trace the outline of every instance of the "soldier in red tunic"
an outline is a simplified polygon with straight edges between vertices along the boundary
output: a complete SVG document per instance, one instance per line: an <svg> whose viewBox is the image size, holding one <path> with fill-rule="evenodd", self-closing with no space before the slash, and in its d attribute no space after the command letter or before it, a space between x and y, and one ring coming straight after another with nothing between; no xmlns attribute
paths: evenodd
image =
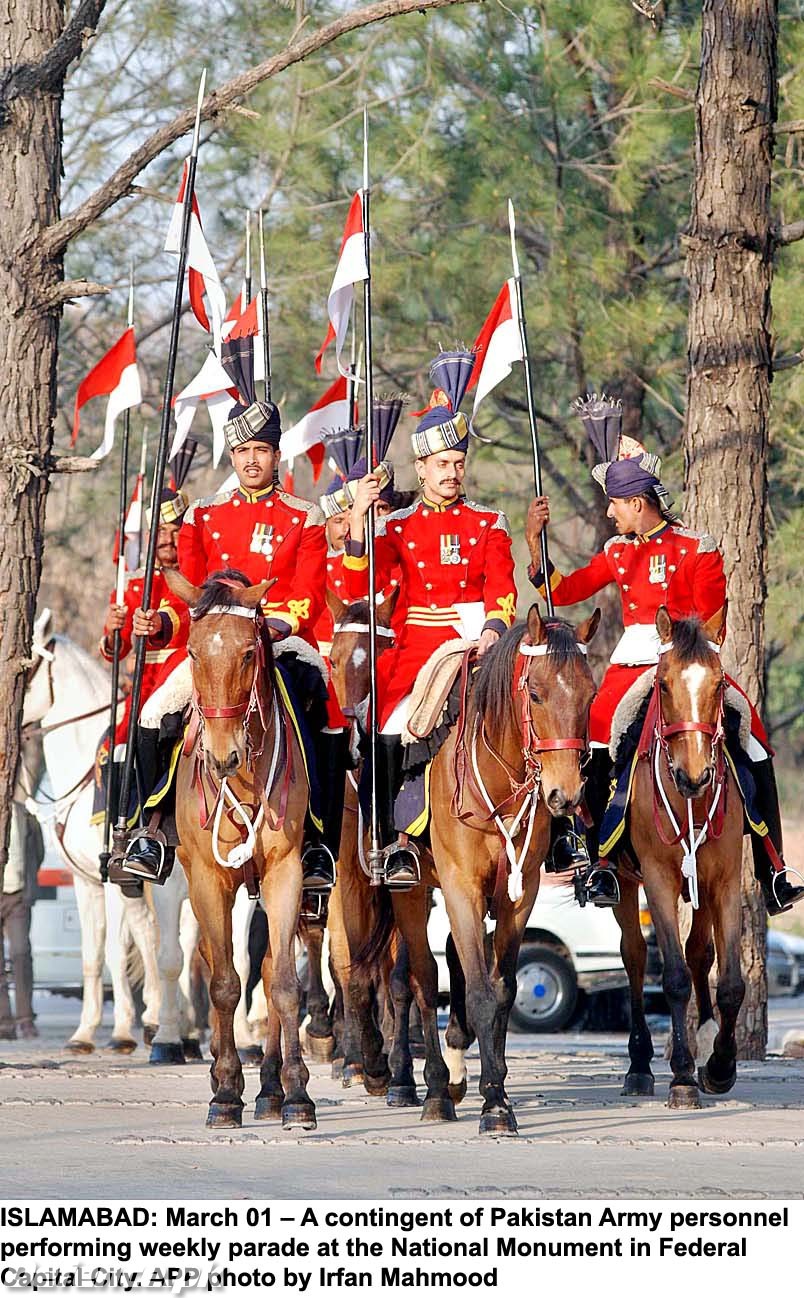
<svg viewBox="0 0 804 1298"><path fill-rule="evenodd" d="M675 620L695 615L705 622L724 609L727 590L722 558L712 537L685 529L670 511L672 502L660 478L661 462L656 456L641 453L599 465L592 472L610 500L607 512L618 532L587 565L566 576L551 566L550 581L555 604L561 606L583 601L614 582L621 593L624 631L614 651L590 713L590 736L593 752L587 780L587 799L596 827L588 837L593 863L596 857L596 835L607 800L610 772L608 745L615 708L635 680L658 661L659 639L654 616L663 604ZM781 824L769 742L755 707L751 707L751 742L749 751L757 796L774 848L782 854ZM804 888L791 885L783 872L774 874L761 841L753 834L755 871L771 915L787 909L804 894ZM549 501L544 496L531 502L525 532L532 559L529 575L534 585L543 590L539 537L549 517ZM587 872L587 898L598 905L617 905L620 894L614 865L596 866Z"/></svg>
<svg viewBox="0 0 804 1298"><path fill-rule="evenodd" d="M393 805L402 781L401 735L408 699L419 670L446 639L466 638L475 641L482 656L515 621L516 593L509 527L503 513L468 500L462 493L469 431L466 418L458 409L475 360L470 352L441 353L431 368L431 377L438 386L431 405L411 437L422 494L414 504L377 520L375 558L377 587L384 587L399 568L405 621L396 644L378 659L378 785L380 831L385 849L385 880L390 886L408 887L420 881L418 854L412 844L398 844ZM370 474L357 483L343 568L350 599L365 598L368 592L368 558L365 552L364 520L381 493L380 477Z"/></svg>

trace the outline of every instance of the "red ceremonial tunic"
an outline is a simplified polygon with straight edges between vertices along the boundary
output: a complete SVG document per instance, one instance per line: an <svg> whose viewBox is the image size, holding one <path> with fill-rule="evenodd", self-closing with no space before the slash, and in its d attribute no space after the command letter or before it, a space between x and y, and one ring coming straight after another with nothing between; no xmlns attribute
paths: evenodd
<svg viewBox="0 0 804 1298"><path fill-rule="evenodd" d="M665 522L641 536L611 538L589 564L566 576L553 569L550 580L555 605L564 606L583 601L614 582L621 594L624 633L614 651L590 712L590 742L607 746L615 709L633 682L658 660L659 637L655 627L655 616L663 604L675 620L696 615L705 623L723 609L726 596L726 583L722 557L712 536L691 531L679 525ZM751 705L752 733L767 746L767 736L755 708ZM532 583L542 589L540 575L529 569Z"/></svg>
<svg viewBox="0 0 804 1298"><path fill-rule="evenodd" d="M377 585L385 588L398 568L405 616L395 645L380 656L377 667L380 727L384 727L397 705L411 692L418 670L445 640L463 637L477 639L485 626L503 632L513 624L516 607L516 592L510 534L504 514L461 498L444 505L435 505L423 498L409 507L377 520L375 553ZM368 558L349 540L343 571L350 600L365 598L368 592Z"/></svg>
<svg viewBox="0 0 804 1298"><path fill-rule="evenodd" d="M170 591L161 569L154 572L150 606L162 614L162 632L148 638L142 682L141 706L146 702L178 662L189 633L189 611L184 603ZM142 605L144 569L128 575L123 597L126 608L126 618L120 633L120 652L121 662L132 650L133 613ZM128 732L130 697L126 701L122 719L117 723L115 743L124 743ZM102 658L111 663L113 655L102 636L99 647ZM116 604L116 591L110 595L110 605Z"/></svg>
<svg viewBox="0 0 804 1298"><path fill-rule="evenodd" d="M233 491L198 500L189 507L178 538L179 569L194 585L201 585L210 574L228 567L242 571L253 585L268 578L277 578L262 603L268 625L292 632L316 647L314 627L325 605L326 564L326 541L323 515L319 507L272 486L253 493L240 486Z"/></svg>

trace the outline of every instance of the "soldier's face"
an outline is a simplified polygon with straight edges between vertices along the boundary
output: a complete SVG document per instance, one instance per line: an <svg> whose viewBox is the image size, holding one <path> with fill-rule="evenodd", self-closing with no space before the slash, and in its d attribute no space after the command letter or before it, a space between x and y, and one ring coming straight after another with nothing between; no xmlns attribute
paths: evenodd
<svg viewBox="0 0 804 1298"><path fill-rule="evenodd" d="M384 517L393 512L393 506L387 501L380 499L375 503L375 518L379 518Z"/></svg>
<svg viewBox="0 0 804 1298"><path fill-rule="evenodd" d="M640 534L644 529L642 525L642 512L640 508L641 501L639 497L629 498L614 498L610 500L607 512L607 517L613 520L618 533L625 535L632 533Z"/></svg>
<svg viewBox="0 0 804 1298"><path fill-rule="evenodd" d="M179 523L163 524L158 528L157 547L156 553L158 562L161 567L176 567L178 562L177 541L180 525Z"/></svg>
<svg viewBox="0 0 804 1298"><path fill-rule="evenodd" d="M266 443L258 441L249 441L237 446L231 453L232 464L241 485L249 491L258 491L272 484L275 466L279 459L279 451L275 450Z"/></svg>
<svg viewBox="0 0 804 1298"><path fill-rule="evenodd" d="M465 473L465 452L450 450L427 456L416 461L416 469L423 487L424 494L435 503L452 500L458 495Z"/></svg>
<svg viewBox="0 0 804 1298"><path fill-rule="evenodd" d="M348 510L327 519L326 524L327 539L329 548L335 551L343 550L350 523L350 514Z"/></svg>

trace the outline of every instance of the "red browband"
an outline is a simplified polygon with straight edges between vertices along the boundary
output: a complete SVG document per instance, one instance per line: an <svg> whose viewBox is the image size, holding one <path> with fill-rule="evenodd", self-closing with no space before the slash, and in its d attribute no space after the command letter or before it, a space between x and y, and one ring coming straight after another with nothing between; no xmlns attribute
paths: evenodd
<svg viewBox="0 0 804 1298"><path fill-rule="evenodd" d="M695 732L713 736L717 735L719 727L710 723L687 721L683 721L667 725L661 723L659 729L660 737L664 739L671 737L676 734L686 732Z"/></svg>
<svg viewBox="0 0 804 1298"><path fill-rule="evenodd" d="M249 699L240 704L217 708L209 707L204 707L198 699L196 704L202 716L207 719L231 718L241 716L245 714L249 705Z"/></svg>

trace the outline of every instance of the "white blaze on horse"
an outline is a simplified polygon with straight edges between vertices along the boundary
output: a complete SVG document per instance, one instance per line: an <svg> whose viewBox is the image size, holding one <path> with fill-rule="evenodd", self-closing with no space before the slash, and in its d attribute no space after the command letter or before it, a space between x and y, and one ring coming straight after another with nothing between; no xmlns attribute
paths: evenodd
<svg viewBox="0 0 804 1298"><path fill-rule="evenodd" d="M119 889L104 887L100 877L99 855L102 849L102 827L91 823L94 788L93 777L97 746L109 722L110 682L106 669L93 657L66 636L46 633L41 617L33 645L40 662L32 669L26 690L23 717L23 736L40 743L51 792L39 811L43 819L53 816L60 853L73 875L81 929L83 989L81 1021L65 1047L75 1053L91 1053L102 1017L104 956L111 975L114 999L114 1025L110 1046L126 1054L137 1046L134 1034L135 1009L127 971L130 943L135 943L144 967L144 1026L155 1031L158 1020L158 973L156 963L156 925L145 898L124 898Z"/></svg>

